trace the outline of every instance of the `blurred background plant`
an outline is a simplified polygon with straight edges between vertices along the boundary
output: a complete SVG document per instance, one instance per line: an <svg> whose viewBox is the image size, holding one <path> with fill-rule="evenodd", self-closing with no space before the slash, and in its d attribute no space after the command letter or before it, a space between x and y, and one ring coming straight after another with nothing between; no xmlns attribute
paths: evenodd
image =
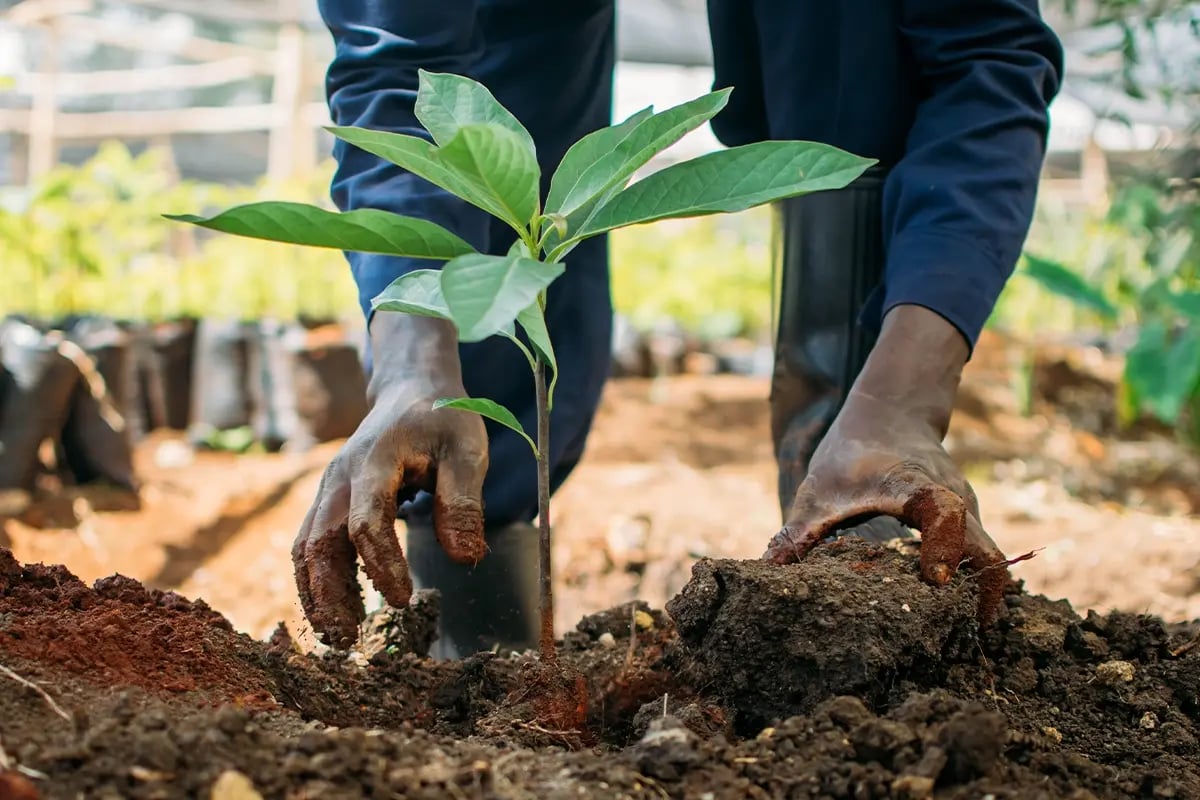
<svg viewBox="0 0 1200 800"><path fill-rule="evenodd" d="M239 319L337 319L356 307L356 293L341 253L290 248L276 243L197 235L163 219L161 214L198 208L210 209L267 198L325 203L332 166L328 165L302 180L234 186L176 179L167 153L151 148L136 155L120 142L108 142L90 159L78 166L58 165L30 189L8 194L0 207L0 261L4 266L5 291L0 294L0 314L20 314L51 321L78 314L102 314L124 320L160 320L184 317L225 317Z"/></svg>

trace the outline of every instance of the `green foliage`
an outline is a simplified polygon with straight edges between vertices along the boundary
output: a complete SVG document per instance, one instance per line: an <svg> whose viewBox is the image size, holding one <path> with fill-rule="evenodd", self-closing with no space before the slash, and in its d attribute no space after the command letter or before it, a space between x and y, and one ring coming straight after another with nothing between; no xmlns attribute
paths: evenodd
<svg viewBox="0 0 1200 800"><path fill-rule="evenodd" d="M523 430L518 420L507 408L493 401L482 398L443 398L434 402L433 409L452 408L470 411L497 422L519 433L537 454L537 445Z"/></svg>
<svg viewBox="0 0 1200 800"><path fill-rule="evenodd" d="M1126 327L1136 329L1137 339L1126 355L1119 408L1126 424L1147 413L1164 423L1187 431L1199 443L1197 417L1200 412L1200 221L1194 201L1151 189L1143 184L1135 184L1119 194L1107 216L1076 225L1074 241L1063 244L1071 228L1063 225L1049 226L1054 236L1047 235L1046 220L1017 273L1038 287L1082 309L1099 328ZM1056 242L1060 257L1053 259L1040 256ZM1079 319L1067 323L1074 328Z"/></svg>
<svg viewBox="0 0 1200 800"><path fill-rule="evenodd" d="M772 299L772 245L773 211L761 208L735 214L676 220L618 230L611 236L611 270L614 308L640 330L650 330L663 321L676 321L691 333L708 339L735 336L761 337L770 335Z"/></svg>
<svg viewBox="0 0 1200 800"><path fill-rule="evenodd" d="M620 124L593 133L574 144L553 177L544 214L539 204L540 171L529 132L482 86L465 77L421 71L416 109L434 142L413 136L350 127L331 128L336 136L421 177L506 222L518 233L518 241L507 255L455 254L437 275L422 270L393 282L373 303L374 309L446 318L455 325L461 341L477 341L499 333L518 343L538 375L546 365L557 372L544 318L548 286L566 270L563 260L577 243L615 229L660 220L742 211L794 196L846 186L876 162L813 142L773 142L729 149L671 166L626 187L633 175L659 153L715 115L726 104L730 90L717 91L657 114L648 108ZM337 242L349 250L405 245L410 256L416 238L427 244L435 236L425 227L414 237L411 219L373 216L370 227L310 213L304 224L327 230L318 233L298 227L294 218L284 221L275 206L271 215L239 213L233 225L227 212L212 218L187 217L182 220L240 235L304 244ZM438 401L442 405L473 410L524 435L537 455L538 449L510 412L477 397ZM517 324L525 333L533 352L516 335ZM433 249L427 246L416 255L429 258Z"/></svg>
<svg viewBox="0 0 1200 800"><path fill-rule="evenodd" d="M300 315L338 319L357 307L356 290L341 252L311 248L292 248L274 241L204 236L158 217L160 211L218 207L255 201L264 191L298 201L316 201L327 196L332 163L303 180L282 184L235 187L176 180L167 153L151 149L135 156L120 143L107 144L80 166L60 165L29 190L9 189L0 210L0 255L5 281L0 297L0 314L19 313L52 320L76 313L98 313L129 320L155 320L185 316L273 317L290 320Z"/></svg>
<svg viewBox="0 0 1200 800"><path fill-rule="evenodd" d="M333 249L442 260L473 253L474 249L459 237L428 221L373 209L364 209L340 213L300 203L282 202L259 202L237 207L208 218L191 215L166 215L168 219L191 223L214 230L258 239Z"/></svg>
<svg viewBox="0 0 1200 800"><path fill-rule="evenodd" d="M1058 263L1026 253L1024 274L1036 281L1047 291L1076 303L1097 313L1106 319L1114 319L1117 315L1116 308L1103 294L1100 290L1088 283L1076 273Z"/></svg>

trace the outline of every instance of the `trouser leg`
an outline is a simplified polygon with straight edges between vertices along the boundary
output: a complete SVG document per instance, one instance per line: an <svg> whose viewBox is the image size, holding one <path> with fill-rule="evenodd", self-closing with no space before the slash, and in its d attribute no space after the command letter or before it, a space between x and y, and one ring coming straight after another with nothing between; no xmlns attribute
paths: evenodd
<svg viewBox="0 0 1200 800"><path fill-rule="evenodd" d="M519 649L535 646L538 635L538 534L530 523L537 514L536 462L526 442L512 431L488 421L490 467L483 489L488 555L474 568L453 563L444 555L434 536L426 498L419 498L408 515L407 548L415 586L440 590L442 609L439 636L431 654L440 658L459 658L496 646ZM482 4L482 28L488 40L474 74L530 131L538 148L545 193L551 174L568 147L580 137L611 122L614 13L612 0L551 4L529 0L498 0ZM567 260L567 272L549 288L547 322L560 370L552 416L550 457L552 490L561 485L579 461L608 373L611 355L611 311L607 240L601 236L578 247ZM470 396L490 398L512 410L527 431L537 430L533 377L522 353L507 339L494 338L460 347L465 388ZM516 235L502 223L490 222L488 252L504 254Z"/></svg>

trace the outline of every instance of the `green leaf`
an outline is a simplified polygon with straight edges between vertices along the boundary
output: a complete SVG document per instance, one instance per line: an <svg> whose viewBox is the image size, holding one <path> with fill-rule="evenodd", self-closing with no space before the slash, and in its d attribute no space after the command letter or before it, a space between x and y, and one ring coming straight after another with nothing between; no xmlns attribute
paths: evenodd
<svg viewBox="0 0 1200 800"><path fill-rule="evenodd" d="M451 314L441 290L441 272L437 270L415 270L402 276L394 281L372 300L372 310L399 312L451 320Z"/></svg>
<svg viewBox="0 0 1200 800"><path fill-rule="evenodd" d="M573 210L567 204L572 197L578 198L588 191L587 186L581 183L591 168L612 156L621 144L636 128L653 115L653 107L647 107L632 115L621 123L591 132L580 139L568 149L553 174L546 204L547 208L565 217L561 210ZM598 173L590 176L591 181L598 181ZM607 169L612 170L615 165L610 163ZM577 207L579 202L571 204Z"/></svg>
<svg viewBox="0 0 1200 800"><path fill-rule="evenodd" d="M424 139L408 135L350 127L329 127L328 131L336 137L402 168L426 180L504 221L518 231L522 230L529 219L516 219L505 205L497 200L493 191L485 184L445 162L440 149Z"/></svg>
<svg viewBox="0 0 1200 800"><path fill-rule="evenodd" d="M1192 291L1170 294L1167 298L1167 302L1186 319L1193 323L1200 323L1200 291Z"/></svg>
<svg viewBox="0 0 1200 800"><path fill-rule="evenodd" d="M775 201L812 192L844 188L876 162L824 144L798 141L767 141L714 152L658 171L617 194L595 213L583 228L574 234L573 239L578 240L617 228L669 218L692 217L718 213L734 213Z"/></svg>
<svg viewBox="0 0 1200 800"><path fill-rule="evenodd" d="M455 74L430 72L419 69L419 87L415 107L415 115L439 145L446 145L456 136L460 128L467 125L495 125L505 128L518 136L531 155L536 153L534 141L520 121L498 102L491 92L483 85L467 77Z"/></svg>
<svg viewBox="0 0 1200 800"><path fill-rule="evenodd" d="M1126 356L1125 379L1133 396L1161 422L1171 425L1176 424L1183 409L1200 388L1200 331L1193 327L1184 328L1172 337L1164 323L1154 321L1144 326L1135 345Z"/></svg>
<svg viewBox="0 0 1200 800"><path fill-rule="evenodd" d="M536 459L538 456L538 449L536 444L523 429L520 423L512 413L503 406L491 400L480 398L443 398L436 401L433 405L434 410L449 408L470 411L492 420L514 431L523 437L530 446Z"/></svg>
<svg viewBox="0 0 1200 800"><path fill-rule="evenodd" d="M731 89L721 89L645 118L629 130L605 156L595 151L586 154L598 158L574 180L563 179L563 197L555 202L556 198L548 198L547 211L567 216L570 232L587 227L588 218L625 186L629 179L655 156L716 115L727 103Z"/></svg>
<svg viewBox="0 0 1200 800"><path fill-rule="evenodd" d="M363 209L340 213L301 203L283 202L258 202L232 208L215 216L206 218L193 215L166 215L169 219L193 224L209 229L251 238L333 249L443 260L474 252L474 248L456 235L432 222L374 209Z"/></svg>
<svg viewBox="0 0 1200 800"><path fill-rule="evenodd" d="M1044 289L1054 294L1067 299L1108 319L1114 319L1117 315L1117 309L1098 289L1088 284L1081 276L1059 263L1026 253L1024 254L1025 266L1022 273L1035 281Z"/></svg>
<svg viewBox="0 0 1200 800"><path fill-rule="evenodd" d="M519 229L527 227L538 210L540 170L535 157L524 145L517 135L506 129L495 126L467 125L461 127L453 139L438 150L439 160L466 180L480 187L487 193L489 200L502 210L501 217Z"/></svg>
<svg viewBox="0 0 1200 800"><path fill-rule="evenodd" d="M564 272L564 264L542 262L516 255L498 256L473 254L452 260L441 270L441 288L462 342L476 342L500 332L514 321L521 312L537 299L538 294Z"/></svg>
<svg viewBox="0 0 1200 800"><path fill-rule="evenodd" d="M558 371L555 353L544 318L544 314L539 303L535 302L524 309L517 317L517 321L526 333L535 351L540 355L542 359L553 371L548 391L551 408L553 403L554 392L558 377Z"/></svg>

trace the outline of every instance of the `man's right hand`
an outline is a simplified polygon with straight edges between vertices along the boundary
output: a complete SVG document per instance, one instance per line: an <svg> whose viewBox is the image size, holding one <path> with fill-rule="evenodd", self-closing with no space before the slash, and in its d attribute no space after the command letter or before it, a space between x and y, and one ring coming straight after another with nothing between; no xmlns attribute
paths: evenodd
<svg viewBox="0 0 1200 800"><path fill-rule="evenodd" d="M298 590L304 613L323 642L340 649L354 644L365 613L357 577L357 556L361 556L367 576L389 605L400 609L408 603L413 589L407 563L395 531L398 496L410 496L421 490L434 494L434 526L440 543L451 558L461 563L477 563L485 554L481 494L488 461L488 443L483 421L477 414L453 409L431 410L438 398L464 396L454 327L443 320L380 312L371 321L371 338L374 366L369 390L370 412L324 472L317 494L294 543L292 555Z"/></svg>

